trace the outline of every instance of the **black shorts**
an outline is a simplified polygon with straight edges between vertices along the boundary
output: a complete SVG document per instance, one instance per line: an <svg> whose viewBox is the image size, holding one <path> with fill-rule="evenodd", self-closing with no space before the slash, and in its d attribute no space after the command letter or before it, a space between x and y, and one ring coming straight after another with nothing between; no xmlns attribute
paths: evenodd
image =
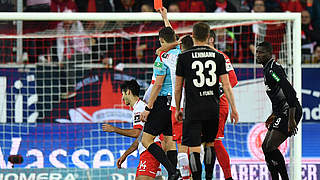
<svg viewBox="0 0 320 180"><path fill-rule="evenodd" d="M170 106L171 102L169 97L165 96L158 96L148 117L144 127L144 132L148 133L154 136L156 136L162 134L166 136L172 136L172 132L171 113Z"/></svg>
<svg viewBox="0 0 320 180"><path fill-rule="evenodd" d="M182 144L191 147L200 146L202 142L213 142L215 139L218 131L219 119L214 118L210 120L187 120L187 119L183 121L183 127Z"/></svg>
<svg viewBox="0 0 320 180"><path fill-rule="evenodd" d="M289 112L289 110L286 110L286 111L280 114L277 114L276 117L270 126L269 129L270 130L274 129L279 131L286 135L286 136L290 137L292 134L291 135L288 131ZM300 122L302 115L302 108L299 104L296 108L295 117L296 124L298 125L299 121Z"/></svg>

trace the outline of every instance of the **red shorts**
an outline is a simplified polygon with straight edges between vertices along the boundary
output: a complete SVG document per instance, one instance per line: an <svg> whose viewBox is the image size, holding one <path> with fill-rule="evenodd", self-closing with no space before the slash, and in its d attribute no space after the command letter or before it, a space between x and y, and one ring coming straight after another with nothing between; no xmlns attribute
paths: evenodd
<svg viewBox="0 0 320 180"><path fill-rule="evenodd" d="M224 130L226 121L228 116L229 108L230 107L225 107L221 106L219 112L220 110L219 115L219 125L217 134L216 139L219 139L224 138Z"/></svg>
<svg viewBox="0 0 320 180"><path fill-rule="evenodd" d="M137 169L136 173L136 177L140 176L141 175L148 176L154 178L156 177L157 171L159 171L159 169L160 163L152 156L148 150L145 150L140 156L140 160ZM155 143L161 147L160 142L157 142Z"/></svg>
<svg viewBox="0 0 320 180"><path fill-rule="evenodd" d="M171 107L172 115L171 120L172 118L172 134L173 140L177 142L179 144L181 144L182 138L182 130L183 124L182 122L178 122L175 117L176 109L175 107ZM182 109L181 109L182 111L184 110Z"/></svg>

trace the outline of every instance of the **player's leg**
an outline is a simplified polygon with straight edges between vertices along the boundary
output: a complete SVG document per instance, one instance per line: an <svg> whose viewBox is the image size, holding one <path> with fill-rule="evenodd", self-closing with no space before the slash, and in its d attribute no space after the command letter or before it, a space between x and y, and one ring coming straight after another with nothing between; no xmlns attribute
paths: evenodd
<svg viewBox="0 0 320 180"><path fill-rule="evenodd" d="M176 145L172 138L172 136L164 136L164 143L166 147L166 152L167 156L171 162L176 168L177 165L177 154Z"/></svg>
<svg viewBox="0 0 320 180"><path fill-rule="evenodd" d="M282 154L279 150L278 148L287 138L287 136L283 133L277 130L273 129L268 131L266 136L262 145L262 147L267 165L270 172L273 180L276 179L276 180L280 178L278 174L279 172L283 180L289 179L288 178L288 176L283 155Z"/></svg>
<svg viewBox="0 0 320 180"><path fill-rule="evenodd" d="M214 149L219 163L224 173L224 175L225 179L230 180L232 179L230 161L229 155L227 152L222 142L222 140L224 137L224 131L225 125L228 115L229 107L226 107L220 106L219 123L219 127L218 131L217 136L214 142Z"/></svg>
<svg viewBox="0 0 320 180"><path fill-rule="evenodd" d="M144 130L142 138L142 143L144 147L146 147L149 152L165 167L168 172L170 178L171 174L175 174L177 170L176 168L177 167L172 164L163 150L163 149L153 142L154 137L161 134L162 133L166 136L172 136L171 113L168 106L167 105L167 97L158 97L154 104L153 110L150 113L144 127Z"/></svg>
<svg viewBox="0 0 320 180"><path fill-rule="evenodd" d="M191 171L193 180L201 180L202 168L201 162L200 159L200 155L201 147L200 149L201 142L202 122L203 121L195 120L191 120L187 119L183 121L183 130L182 145L188 146L190 151L189 160L189 164Z"/></svg>
<svg viewBox="0 0 320 180"><path fill-rule="evenodd" d="M213 173L216 157L216 155L214 147L214 140L216 136L217 134L218 128L218 124L213 124L211 121L211 123L208 121L203 128L203 135L202 137L205 144L204 151L204 160L206 176L206 180L211 180L213 177ZM210 131L216 133L208 133ZM214 121L213 119L212 121ZM212 129L211 127L212 125ZM204 132L208 132L206 133ZM212 138L213 136L214 138Z"/></svg>
<svg viewBox="0 0 320 180"><path fill-rule="evenodd" d="M188 147L181 144L182 140L182 127L183 123L176 120L175 115L176 110L175 107L171 107L172 111L172 117L171 115L172 123L172 135L173 141L175 141L177 145L178 153L178 158L177 156L178 162L178 168L180 171L183 180L184 179L189 179L190 177L190 172L188 155L187 150L188 152Z"/></svg>

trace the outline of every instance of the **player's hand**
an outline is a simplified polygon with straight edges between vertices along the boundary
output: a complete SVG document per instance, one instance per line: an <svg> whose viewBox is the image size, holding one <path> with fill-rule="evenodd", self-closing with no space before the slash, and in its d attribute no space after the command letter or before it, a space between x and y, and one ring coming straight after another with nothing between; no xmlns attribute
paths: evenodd
<svg viewBox="0 0 320 180"><path fill-rule="evenodd" d="M265 127L268 129L276 117L274 114L271 114L267 119L265 122Z"/></svg>
<svg viewBox="0 0 320 180"><path fill-rule="evenodd" d="M181 110L177 110L175 113L175 118L178 122L182 122L183 120L183 112Z"/></svg>
<svg viewBox="0 0 320 180"><path fill-rule="evenodd" d="M163 19L167 19L167 9L164 7L163 7L159 9L159 11Z"/></svg>
<svg viewBox="0 0 320 180"><path fill-rule="evenodd" d="M125 161L127 156L123 155L117 160L117 162L116 163L118 168L121 169L121 166L124 161Z"/></svg>
<svg viewBox="0 0 320 180"><path fill-rule="evenodd" d="M147 122L147 118L150 113L150 111L145 111L147 110L143 111L140 115L140 120L144 122Z"/></svg>
<svg viewBox="0 0 320 180"><path fill-rule="evenodd" d="M294 119L289 119L288 124L288 131L290 135L296 135L298 130L296 122Z"/></svg>
<svg viewBox="0 0 320 180"><path fill-rule="evenodd" d="M114 126L110 125L111 124L104 123L102 126L102 130L106 132L114 132Z"/></svg>
<svg viewBox="0 0 320 180"><path fill-rule="evenodd" d="M236 110L232 110L230 115L231 123L233 123L235 126L237 124L239 120L239 116L237 111Z"/></svg>

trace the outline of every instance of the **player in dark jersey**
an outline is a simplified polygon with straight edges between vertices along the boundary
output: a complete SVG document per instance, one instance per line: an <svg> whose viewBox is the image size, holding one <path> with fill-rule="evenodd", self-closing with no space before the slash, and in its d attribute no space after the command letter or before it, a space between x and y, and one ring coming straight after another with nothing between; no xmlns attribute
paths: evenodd
<svg viewBox="0 0 320 180"><path fill-rule="evenodd" d="M266 89L266 92L271 101L272 105L272 113L269 117L266 122L266 126L268 129L268 131L263 142L262 147L267 165L273 179L279 179L278 173L281 175L282 180L286 180L289 179L288 176L283 155L281 153L277 148L289 137L296 134L297 130L297 125L301 119L302 113L302 108L296 96L296 93L294 89L287 79L285 72L281 65L272 58L272 45L268 42L263 42L258 44L256 52L257 56L257 62L263 65L264 81Z"/></svg>
<svg viewBox="0 0 320 180"><path fill-rule="evenodd" d="M200 160L200 155L201 135L205 143L213 143L218 131L219 115L219 79L221 79L223 88L227 98L231 106L231 121L238 121L238 114L235 106L234 99L228 76L226 69L226 63L223 55L207 46L210 28L206 23L198 23L194 25L192 35L195 46L179 55L176 70L176 86L175 90L176 110L176 118L181 121L182 117L182 113L180 109L183 82L185 81L186 104L185 107L185 118L183 122L183 132L182 145L189 146L190 152L189 162L192 174L192 178L195 180L201 180L202 166Z"/></svg>

